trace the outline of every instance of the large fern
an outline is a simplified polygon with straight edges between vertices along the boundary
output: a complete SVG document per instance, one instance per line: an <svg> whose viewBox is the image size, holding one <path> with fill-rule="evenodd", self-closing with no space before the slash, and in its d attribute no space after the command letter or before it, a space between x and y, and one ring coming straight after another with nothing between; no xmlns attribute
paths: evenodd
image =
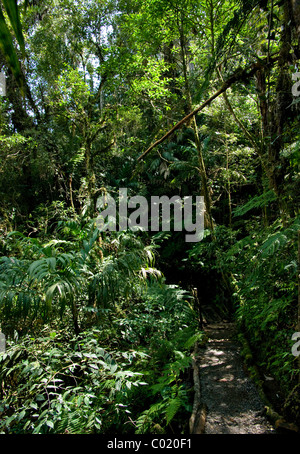
<svg viewBox="0 0 300 454"><path fill-rule="evenodd" d="M104 256L100 240L100 232L90 222L89 229L84 230L84 238L80 232L80 241L73 241L62 239L55 239L43 244L34 243L34 250L26 257L22 258L14 257L2 257L0 261L0 293L1 297L0 310L8 325L16 324L16 328L30 315L35 317L38 311L45 320L57 315L64 316L67 310L71 311L75 329L78 329L79 317L83 317L88 313L81 312L86 308L93 308L97 311L116 303L121 296L127 298L144 277L140 273L141 269L147 270L152 258L149 249L145 249L142 243L129 234L115 233L115 248L114 252ZM25 243L30 247L32 243L22 236L14 235L16 253ZM59 232L69 233L71 228L72 232L79 233L75 222L68 222L65 227L60 223Z"/></svg>

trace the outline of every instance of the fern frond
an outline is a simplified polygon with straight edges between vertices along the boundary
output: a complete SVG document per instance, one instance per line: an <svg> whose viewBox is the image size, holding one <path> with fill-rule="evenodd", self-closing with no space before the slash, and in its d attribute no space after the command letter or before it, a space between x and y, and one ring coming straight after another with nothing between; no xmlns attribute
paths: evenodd
<svg viewBox="0 0 300 454"><path fill-rule="evenodd" d="M277 200L277 197L273 190L270 190L265 193L254 197L245 204L244 205L233 210L233 217L242 216L253 209L261 208L266 206L272 202Z"/></svg>
<svg viewBox="0 0 300 454"><path fill-rule="evenodd" d="M168 401L168 403L167 407L165 411L166 419L166 423L169 424L178 412L178 411L182 405L182 401L180 397L178 396L176 396L176 397Z"/></svg>

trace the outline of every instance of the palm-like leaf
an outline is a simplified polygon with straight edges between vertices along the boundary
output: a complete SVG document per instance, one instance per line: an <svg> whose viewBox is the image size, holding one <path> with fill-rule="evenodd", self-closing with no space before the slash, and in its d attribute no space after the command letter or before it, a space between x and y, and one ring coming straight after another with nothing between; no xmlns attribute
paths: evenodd
<svg viewBox="0 0 300 454"><path fill-rule="evenodd" d="M153 255L149 248L145 249L140 242L123 233L116 238L117 252L102 259L98 253L99 245L98 241L100 232L91 225L89 230L85 230L85 238L80 241L53 240L43 245L38 245L30 240L18 235L12 236L18 246L22 246L26 252L25 257L31 251L31 259L4 257L0 259L0 310L5 318L23 320L30 314L35 316L39 310L43 318L58 314L63 315L68 307L71 311L74 323L78 321L79 312L83 309L93 308L96 312L113 304L121 297L127 298L141 281L141 268L148 269L148 262L153 263Z"/></svg>

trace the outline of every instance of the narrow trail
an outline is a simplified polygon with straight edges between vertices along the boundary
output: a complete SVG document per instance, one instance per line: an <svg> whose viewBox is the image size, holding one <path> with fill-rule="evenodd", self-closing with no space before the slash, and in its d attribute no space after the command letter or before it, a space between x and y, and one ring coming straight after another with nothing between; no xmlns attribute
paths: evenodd
<svg viewBox="0 0 300 454"><path fill-rule="evenodd" d="M210 338L205 348L201 349L197 358L197 362L200 373L201 401L207 408L206 419L204 433L209 434L266 434L275 433L275 430L263 414L264 405L255 386L244 370L239 347L233 338L234 332L234 324L222 322L206 326L205 330Z"/></svg>

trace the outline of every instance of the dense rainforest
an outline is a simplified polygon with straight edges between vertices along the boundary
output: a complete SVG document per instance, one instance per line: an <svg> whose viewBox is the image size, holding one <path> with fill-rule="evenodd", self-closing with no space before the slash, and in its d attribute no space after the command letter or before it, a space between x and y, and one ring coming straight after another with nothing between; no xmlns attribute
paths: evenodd
<svg viewBox="0 0 300 454"><path fill-rule="evenodd" d="M191 374L193 350L207 342L206 323L218 320L234 321L249 373L265 392L278 414L300 427L300 345L300 302L298 294L300 119L300 2L296 0L81 0L0 0L0 322L0 433L5 434L186 434L195 396ZM182 222L171 209L155 220L137 208L140 202L171 200L192 200L193 220L188 229L195 230L196 199L199 195L205 206L201 238L188 242ZM101 228L99 215L112 199L120 209L120 189L126 198L135 228L121 228L121 213L114 228Z"/></svg>

